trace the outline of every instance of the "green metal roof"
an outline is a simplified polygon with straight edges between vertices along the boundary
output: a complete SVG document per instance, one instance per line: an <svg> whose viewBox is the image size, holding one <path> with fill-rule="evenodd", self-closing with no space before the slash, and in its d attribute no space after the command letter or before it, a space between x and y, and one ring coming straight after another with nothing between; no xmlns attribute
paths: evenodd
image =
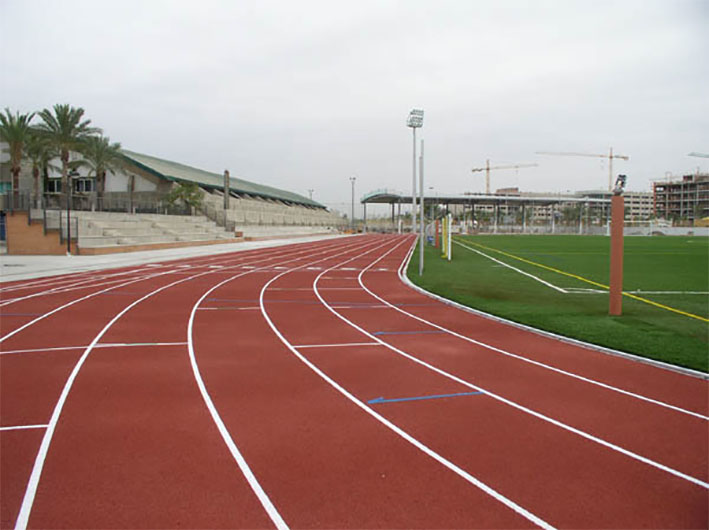
<svg viewBox="0 0 709 530"><path fill-rule="evenodd" d="M142 169L156 176L175 181L195 182L202 187L223 190L223 175L213 173L175 162L123 149L122 152L126 158ZM300 204L325 209L324 205L298 194L272 187L254 183L243 179L230 176L230 190L237 193L246 193L257 196Z"/></svg>

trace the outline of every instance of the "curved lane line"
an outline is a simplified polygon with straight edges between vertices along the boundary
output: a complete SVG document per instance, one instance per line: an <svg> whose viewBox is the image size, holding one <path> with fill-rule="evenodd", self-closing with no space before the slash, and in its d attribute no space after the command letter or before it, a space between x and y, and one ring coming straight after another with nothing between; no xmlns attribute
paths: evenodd
<svg viewBox="0 0 709 530"><path fill-rule="evenodd" d="M53 314L77 303L120 287L123 287L130 284L164 275L176 273L177 271L171 269L166 271L161 271L147 277L143 276L136 279L95 292L67 303L52 310L27 323L4 336L0 337L0 343L26 328L31 326L49 316ZM238 260L231 254L227 254L231 257L226 260L226 263L230 263L233 259L237 262L227 267L237 267L246 262L252 257L249 253L248 257L238 256L243 259ZM210 272L224 271L227 269L211 269ZM288 254L288 250L277 254L277 257L283 254ZM296 253L296 255L307 251L307 249ZM335 245L325 245L326 249Z"/></svg>
<svg viewBox="0 0 709 530"><path fill-rule="evenodd" d="M250 273L260 271L260 268L255 268L224 280L207 290L194 305L190 314L187 333L188 339L188 348L191 367L200 392L210 414L222 438L247 481L276 527L281 530L289 529L288 526L260 484L232 437L221 417L207 389L203 379L196 359L193 336L195 315L200 305L212 292L235 279ZM281 262L287 263L296 259ZM345 246L348 250L351 246ZM329 259L329 256L322 259Z"/></svg>
<svg viewBox="0 0 709 530"><path fill-rule="evenodd" d="M376 336L368 332L337 312L322 299L316 289L316 294L326 308L346 323L372 339L379 342L400 355L435 372L472 389L481 392L494 399L567 431L651 466L706 489L709 489L709 484L703 481L633 452L617 445L566 424L494 393L423 361L383 341Z"/></svg>
<svg viewBox="0 0 709 530"><path fill-rule="evenodd" d="M260 305L263 316L275 334L294 355L319 376L358 407L408 442L424 453L449 469L465 480L494 498L528 520L544 529L552 530L554 527L509 499L431 449L372 409L332 379L306 358L283 336L270 318L264 306L264 293L271 283L288 272L287 271L272 278L262 289L260 295ZM320 298L317 288L317 282L324 274L341 265L359 258L364 254L349 259L320 273L314 281L313 288L316 295ZM406 241L396 244L395 249Z"/></svg>
<svg viewBox="0 0 709 530"><path fill-rule="evenodd" d="M704 420L709 422L709 417L668 403L638 394L570 372L525 357L496 347L461 334L406 311L392 304L383 298L377 295L364 285L362 280L362 276L366 271L366 269L360 273L359 279L359 283L366 292L391 308L414 319L466 341L503 355L576 379L596 386L666 408ZM400 268L401 275L403 266L406 261L405 259Z"/></svg>
<svg viewBox="0 0 709 530"><path fill-rule="evenodd" d="M118 313L113 318L98 334L91 342L77 362L66 382L48 424L35 460L15 526L15 530L25 530L27 526L43 468L52 438L68 395L80 370L90 353L105 334L124 314L141 302L166 289L198 277L213 274L215 270L210 270L184 278L160 287L146 295L134 301ZM298 255L309 250L305 250L294 254ZM260 261L268 261L267 257Z"/></svg>

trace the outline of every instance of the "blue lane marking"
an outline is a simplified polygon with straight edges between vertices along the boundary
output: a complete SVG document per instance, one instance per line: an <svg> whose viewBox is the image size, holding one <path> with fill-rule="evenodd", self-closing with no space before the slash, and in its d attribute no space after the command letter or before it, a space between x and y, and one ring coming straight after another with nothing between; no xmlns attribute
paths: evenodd
<svg viewBox="0 0 709 530"><path fill-rule="evenodd" d="M424 396L403 398L399 398L387 399L380 397L367 401L368 404L390 403L395 402L415 401L420 400L424 400L463 396L479 395L484 393L477 391L475 392L460 393L452 394L438 395Z"/></svg>
<svg viewBox="0 0 709 530"><path fill-rule="evenodd" d="M445 333L441 330L420 330L418 331L383 331L373 332L372 335L398 335L419 334L434 334Z"/></svg>

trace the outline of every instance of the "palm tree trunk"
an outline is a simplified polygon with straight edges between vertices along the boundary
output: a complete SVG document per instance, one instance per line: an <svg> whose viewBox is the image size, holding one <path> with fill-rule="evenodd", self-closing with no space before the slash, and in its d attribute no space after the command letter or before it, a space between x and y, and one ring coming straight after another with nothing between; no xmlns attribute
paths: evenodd
<svg viewBox="0 0 709 530"><path fill-rule="evenodd" d="M63 208L65 209L68 207L69 199L68 171L68 166L69 152L66 150L62 150L61 154L62 168L62 190L64 198Z"/></svg>
<svg viewBox="0 0 709 530"><path fill-rule="evenodd" d="M41 208L40 202L39 189L39 173L40 175L39 167L34 166L32 171L34 183L33 188L33 200L36 208Z"/></svg>
<svg viewBox="0 0 709 530"><path fill-rule="evenodd" d="M99 211L103 211L103 201L105 189L106 172L102 170L99 175L97 185L98 207Z"/></svg>
<svg viewBox="0 0 709 530"><path fill-rule="evenodd" d="M11 170L12 178L13 203L13 209L17 209L19 206L19 182L20 166L12 166Z"/></svg>

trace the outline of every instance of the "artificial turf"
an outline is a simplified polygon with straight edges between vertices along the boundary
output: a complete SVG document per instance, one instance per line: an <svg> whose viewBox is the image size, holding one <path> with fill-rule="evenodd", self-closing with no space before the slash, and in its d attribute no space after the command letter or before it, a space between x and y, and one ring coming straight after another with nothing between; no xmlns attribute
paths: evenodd
<svg viewBox="0 0 709 530"><path fill-rule="evenodd" d="M618 317L608 316L608 290L578 278L604 285L609 283L609 237L598 236L485 235L455 237L457 241L498 260L494 261L476 252L454 244L452 262L442 260L438 249L428 245L425 251L426 265L423 277L418 276L418 248L411 261L407 275L413 282L430 291L460 303L507 319L580 340L705 372L709 371L709 276L709 237L625 237L623 291L639 291L623 298L623 315ZM563 293L530 277L506 267L503 262L562 289L570 288L575 292ZM592 289L582 292L575 289Z"/></svg>

